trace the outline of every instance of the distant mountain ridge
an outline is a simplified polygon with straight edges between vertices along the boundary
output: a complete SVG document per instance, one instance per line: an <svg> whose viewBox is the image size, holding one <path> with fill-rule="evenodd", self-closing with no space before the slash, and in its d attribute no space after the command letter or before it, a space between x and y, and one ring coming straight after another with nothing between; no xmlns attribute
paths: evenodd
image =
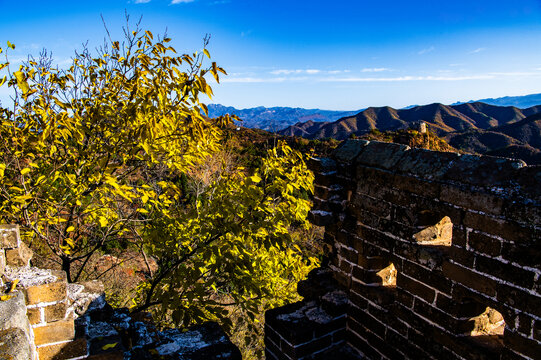
<svg viewBox="0 0 541 360"><path fill-rule="evenodd" d="M354 115L362 110L350 111L340 111L283 107L277 107L267 108L262 106L253 108L243 109L238 109L231 107L218 104L208 104L209 117L215 117L227 114L233 114L239 116L243 121L239 124L245 127L252 128L258 128L275 132L295 123L311 121L316 122L330 122L335 121L343 117Z"/></svg>
<svg viewBox="0 0 541 360"><path fill-rule="evenodd" d="M396 109L389 107L371 107L352 116L345 117L333 122L319 123L310 122L298 123L278 132L283 135L300 136L310 139L334 138L339 140L343 140L353 135L362 136L373 130L386 131L395 131L416 127L419 122L424 121L428 126L429 130L444 138L452 147L471 153L487 154L498 156L520 158L530 164L541 164L541 105L523 109L510 106L497 106L478 102L448 106L437 103L405 109Z"/></svg>
<svg viewBox="0 0 541 360"><path fill-rule="evenodd" d="M521 109L514 107L503 107L477 102L450 106L437 103L405 109L396 109L389 107L371 107L354 115L345 117L333 122L317 124L309 123L298 123L278 132L283 135L300 136L312 139L317 139L330 137L340 140L345 139L352 135L362 135L374 129L382 131L391 131L410 128L420 121L426 122L431 130L440 136L453 132L465 131L471 129L479 129L483 130L517 122L537 113L541 112L541 105L525 109Z"/></svg>
<svg viewBox="0 0 541 360"><path fill-rule="evenodd" d="M477 100L471 100L466 103L482 102L491 105L502 106L513 106L519 108L527 108L541 104L541 93L537 94L533 94L520 96L509 96L497 98L489 98ZM465 104L462 102L458 102L451 105Z"/></svg>

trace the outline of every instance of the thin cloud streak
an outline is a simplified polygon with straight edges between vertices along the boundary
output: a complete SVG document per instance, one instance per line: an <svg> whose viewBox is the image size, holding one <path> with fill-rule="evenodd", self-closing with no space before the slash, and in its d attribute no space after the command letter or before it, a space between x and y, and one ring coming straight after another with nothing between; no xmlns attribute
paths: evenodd
<svg viewBox="0 0 541 360"><path fill-rule="evenodd" d="M496 76L488 75L476 75L474 76L460 76L456 77L446 76L404 76L398 77L376 78L361 78L357 77L345 78L332 78L322 79L319 81L328 82L392 82L415 81L454 81L477 80L481 80L492 79Z"/></svg>
<svg viewBox="0 0 541 360"><path fill-rule="evenodd" d="M172 0L171 3L171 5L183 3L189 3L195 1L193 0Z"/></svg>
<svg viewBox="0 0 541 360"><path fill-rule="evenodd" d="M360 71L363 72L378 72L389 71L392 69L382 67L380 68L364 68Z"/></svg>
<svg viewBox="0 0 541 360"><path fill-rule="evenodd" d="M428 48L423 49L418 52L418 55L422 55L428 53L429 53L435 50L435 47L433 46L431 46Z"/></svg>
<svg viewBox="0 0 541 360"><path fill-rule="evenodd" d="M482 52L483 51L487 49L483 47L479 47L481 48L478 48L474 50L469 52L470 54L474 54Z"/></svg>
<svg viewBox="0 0 541 360"><path fill-rule="evenodd" d="M283 77L271 78L251 77L229 78L223 79L222 82L235 83L273 83L294 82L305 81L328 82L350 82L395 82L418 81L457 81L480 80L487 80L496 78L496 74L487 74L485 75L461 76L412 76L390 77L375 78L371 77L348 77L344 78L336 77L325 77L321 78L305 77Z"/></svg>

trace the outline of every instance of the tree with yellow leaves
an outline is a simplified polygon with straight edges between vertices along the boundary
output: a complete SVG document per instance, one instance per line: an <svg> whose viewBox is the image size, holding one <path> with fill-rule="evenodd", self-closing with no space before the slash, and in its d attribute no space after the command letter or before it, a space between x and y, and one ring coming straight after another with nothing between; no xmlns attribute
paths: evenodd
<svg viewBox="0 0 541 360"><path fill-rule="evenodd" d="M313 177L300 155L283 143L269 151L260 168L249 170L215 162L212 176L198 178L200 166L223 151L222 129L232 121L229 116L208 120L206 107L199 96L213 96L206 78L209 74L217 81L225 71L213 62L206 66L208 37L204 41L203 51L178 56L166 37L154 39L153 33L140 31L138 27L133 31L126 29L124 42L109 40L93 55L86 49L76 54L70 67L64 70L52 67L50 58L31 59L14 72L7 56L0 69L8 73L0 80L13 90L13 107L0 107L0 222L20 224L24 238L33 245L44 245L67 273L69 282L78 280L91 256L112 242L133 241L158 262L158 270L140 286L133 307L134 311L153 309L170 322L187 325L211 319L230 327L229 313L234 308L253 320L257 312L294 298L296 284L318 261L303 254L302 243L291 228L305 228ZM189 202L178 180L187 176L200 183ZM8 50L15 47L8 42Z"/></svg>

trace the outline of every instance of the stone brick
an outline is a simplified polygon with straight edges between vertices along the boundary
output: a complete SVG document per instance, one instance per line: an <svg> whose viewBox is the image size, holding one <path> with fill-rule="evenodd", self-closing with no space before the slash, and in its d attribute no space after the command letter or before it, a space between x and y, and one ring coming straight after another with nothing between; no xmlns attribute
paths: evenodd
<svg viewBox="0 0 541 360"><path fill-rule="evenodd" d="M329 158L322 158L312 157L308 160L307 164L310 169L315 172L327 172L336 170L337 165L335 161Z"/></svg>
<svg viewBox="0 0 541 360"><path fill-rule="evenodd" d="M37 348L37 351L39 356L39 360L54 360L69 359L88 355L87 342L85 338L81 338L73 341L68 342L59 344L44 346Z"/></svg>
<svg viewBox="0 0 541 360"><path fill-rule="evenodd" d="M391 169L395 167L400 160L411 147L402 144L386 143L376 141L372 141L367 145L365 146L363 150L357 158L356 162L358 164L376 167L386 169Z"/></svg>
<svg viewBox="0 0 541 360"><path fill-rule="evenodd" d="M515 309L541 317L541 307L538 305L541 304L541 296L537 296L518 288L501 283L497 285L497 292L496 297L499 302L508 306Z"/></svg>
<svg viewBox="0 0 541 360"><path fill-rule="evenodd" d="M476 273L471 270L456 264L445 261L443 265L443 271L444 275L450 279L459 283L467 287L470 287L485 294L489 296L494 296L496 293L495 288L495 284L494 280L482 275Z"/></svg>
<svg viewBox="0 0 541 360"><path fill-rule="evenodd" d="M491 156L481 156L465 154L461 156L451 163L449 168L442 178L468 184L491 188L497 186L511 186L511 182L516 174L517 170L525 166L524 161L493 157Z"/></svg>
<svg viewBox="0 0 541 360"><path fill-rule="evenodd" d="M449 168L451 164L459 158L459 154L448 152L440 152L423 149L412 149L407 151L397 167L397 170L404 173L416 175L426 179L438 179L442 177Z"/></svg>
<svg viewBox="0 0 541 360"><path fill-rule="evenodd" d="M20 242L19 227L18 225L0 225L0 248L11 249L19 247Z"/></svg>
<svg viewBox="0 0 541 360"><path fill-rule="evenodd" d="M405 275L401 273L398 273L397 278L397 286L407 291L412 294L421 298L430 303L430 302L434 301L435 295L435 291L424 284Z"/></svg>
<svg viewBox="0 0 541 360"><path fill-rule="evenodd" d="M56 282L47 284L34 286L30 287L25 290L26 294L26 300L28 305L39 304L37 303L46 302L61 301L67 299L67 284L65 278L59 278Z"/></svg>
<svg viewBox="0 0 541 360"><path fill-rule="evenodd" d="M479 255L476 259L475 268L479 271L522 287L529 289L533 288L535 274L534 272L491 258Z"/></svg>
<svg viewBox="0 0 541 360"><path fill-rule="evenodd" d="M35 327L33 330L34 333L35 343L37 346L42 345L59 342L70 340L73 340L75 332L74 325L74 321L71 319L67 320L64 320L51 323L44 326Z"/></svg>
<svg viewBox="0 0 541 360"><path fill-rule="evenodd" d="M541 343L535 340L529 339L515 332L509 331L505 333L504 340L505 345L513 350L518 353L529 357L533 359L541 359Z"/></svg>
<svg viewBox="0 0 541 360"><path fill-rule="evenodd" d="M59 303L54 305L50 305L44 308L45 320L47 323L56 321L64 319L66 315L67 306L65 302L61 303Z"/></svg>
<svg viewBox="0 0 541 360"><path fill-rule="evenodd" d="M431 198L438 198L441 190L441 185L436 182L427 181L409 176L405 176L396 174L392 186L401 191L407 191L424 197Z"/></svg>
<svg viewBox="0 0 541 360"><path fill-rule="evenodd" d="M16 267L29 266L33 253L31 249L22 242L21 241L19 247L14 249L6 249L6 264L10 266Z"/></svg>
<svg viewBox="0 0 541 360"><path fill-rule="evenodd" d="M449 295L451 294L451 281L446 278L441 271L427 270L427 269L412 262L408 261L404 261L402 269L403 273L415 279L419 279L420 280L427 285L438 290L439 291Z"/></svg>
<svg viewBox="0 0 541 360"><path fill-rule="evenodd" d="M476 191L467 191L451 185L442 185L440 197L441 200L449 203L469 209L481 211L492 214L498 215L502 213L503 209L504 200L501 198L490 194L480 193Z"/></svg>
<svg viewBox="0 0 541 360"><path fill-rule="evenodd" d="M353 161L360 153L364 148L364 147L370 143L369 141L360 139L351 139L346 141L345 141L333 151L332 157L342 163L349 163Z"/></svg>
<svg viewBox="0 0 541 360"><path fill-rule="evenodd" d="M501 237L509 241L529 243L532 239L532 235L534 232L531 226L521 225L515 222L504 219L501 219L484 214L468 211L464 215L464 225L475 230Z"/></svg>
<svg viewBox="0 0 541 360"><path fill-rule="evenodd" d="M35 325L36 324L41 323L42 319L41 318L41 308L37 307L35 308L31 308L27 309L27 316L29 321L31 325Z"/></svg>
<svg viewBox="0 0 541 360"><path fill-rule="evenodd" d="M476 231L473 231L468 234L468 245L474 250L490 256L496 257L500 255L502 246L502 242L498 239Z"/></svg>

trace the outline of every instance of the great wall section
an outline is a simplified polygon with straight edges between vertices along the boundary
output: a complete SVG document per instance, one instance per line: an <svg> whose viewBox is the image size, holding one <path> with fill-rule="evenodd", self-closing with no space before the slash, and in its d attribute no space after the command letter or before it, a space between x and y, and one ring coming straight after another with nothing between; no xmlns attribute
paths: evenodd
<svg viewBox="0 0 541 360"><path fill-rule="evenodd" d="M310 164L316 176L314 206L310 216L313 223L325 227L325 241L329 255L322 267L311 272L308 279L298 283L298 292L305 300L266 312L265 338L267 360L329 359L541 359L541 167L526 166L523 161L412 149L402 145L350 139L340 145L331 158L311 159ZM21 281L0 303L0 359L62 360L67 359L240 359L240 354L216 325L209 323L186 332L175 329L157 331L147 315L131 315L125 310L115 310L106 304L99 283L67 284L64 273L28 267L32 253L20 240L17 226L0 226L0 273L6 285L17 278Z"/></svg>
<svg viewBox="0 0 541 360"><path fill-rule="evenodd" d="M311 216L314 223L325 227L325 238L330 254L328 263L311 273L307 280L299 283L298 289L304 301L266 312L266 359L541 359L541 167L528 167L523 161L413 149L403 145L350 139L340 145L331 158L312 159L311 166L316 175L315 202Z"/></svg>

